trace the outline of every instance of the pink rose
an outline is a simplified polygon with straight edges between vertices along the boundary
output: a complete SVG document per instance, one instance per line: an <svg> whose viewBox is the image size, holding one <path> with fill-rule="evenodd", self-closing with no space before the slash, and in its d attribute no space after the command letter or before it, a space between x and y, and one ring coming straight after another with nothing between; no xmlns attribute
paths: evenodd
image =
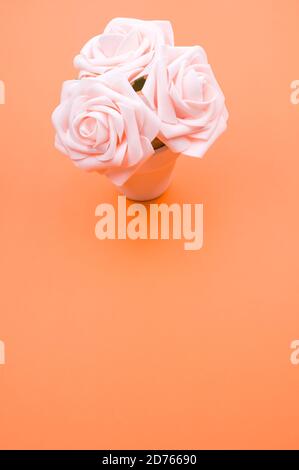
<svg viewBox="0 0 299 470"><path fill-rule="evenodd" d="M103 33L89 40L82 49L80 54L75 57L74 62L74 66L80 70L80 77L87 76L100 75L110 70L117 68L125 72L130 82L148 73L149 67L154 57L156 48L161 45L173 45L173 31L170 21L148 21L126 18L115 18L108 23Z"/></svg>
<svg viewBox="0 0 299 470"><path fill-rule="evenodd" d="M156 136L159 130L159 122L157 117L144 103L131 86L124 75L115 71L96 78L84 78L80 80L65 81L62 92L61 102L54 112L52 118L56 133L55 147L70 157L76 166L88 170L94 170L106 174L115 184L123 184L154 151L151 142Z"/></svg>
<svg viewBox="0 0 299 470"><path fill-rule="evenodd" d="M161 121L159 137L172 151L191 156L201 157L225 129L228 116L224 96L207 61L206 54L200 46L190 47L176 47L162 46L157 54L153 65L143 88L142 93L150 107L156 112Z"/></svg>

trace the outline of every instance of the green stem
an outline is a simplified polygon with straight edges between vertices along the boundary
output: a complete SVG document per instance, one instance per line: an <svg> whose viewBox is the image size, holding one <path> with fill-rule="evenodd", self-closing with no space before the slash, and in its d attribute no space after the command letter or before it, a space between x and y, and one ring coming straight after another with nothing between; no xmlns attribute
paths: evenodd
<svg viewBox="0 0 299 470"><path fill-rule="evenodd" d="M141 91L145 83L146 79L145 77L141 77L139 78L132 83L132 86L136 92L137 92Z"/></svg>
<svg viewBox="0 0 299 470"><path fill-rule="evenodd" d="M142 90L146 80L146 77L140 77L132 83L132 86L133 88L137 93ZM156 150L166 145L162 142L156 137L152 142L152 145L155 150Z"/></svg>

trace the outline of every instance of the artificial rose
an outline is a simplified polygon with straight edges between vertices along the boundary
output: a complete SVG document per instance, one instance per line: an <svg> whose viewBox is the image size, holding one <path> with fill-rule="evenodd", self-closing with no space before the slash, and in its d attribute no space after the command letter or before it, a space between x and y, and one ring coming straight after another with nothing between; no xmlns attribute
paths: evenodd
<svg viewBox="0 0 299 470"><path fill-rule="evenodd" d="M159 137L172 151L191 156L201 157L225 129L228 116L224 96L207 61L206 54L200 46L190 47L176 47L162 46L156 55L155 61L150 71L142 91L146 101L157 114L161 121Z"/></svg>
<svg viewBox="0 0 299 470"><path fill-rule="evenodd" d="M106 175L116 184L122 185L154 151L151 142L156 136L159 130L159 122L157 117L144 103L132 87L124 75L115 71L96 78L84 78L80 80L72 80L65 82L62 91L61 102L54 112L52 118L56 133L55 147L69 156L78 167L88 170L95 170Z"/></svg>
<svg viewBox="0 0 299 470"><path fill-rule="evenodd" d="M146 21L137 19L123 18L115 18L108 23L103 33L89 40L82 49L80 54L74 58L74 66L80 70L80 78L86 76L100 75L110 70L117 68L125 72L131 82L148 73L149 69L154 57L157 47L161 45L173 45L173 31L170 21Z"/></svg>

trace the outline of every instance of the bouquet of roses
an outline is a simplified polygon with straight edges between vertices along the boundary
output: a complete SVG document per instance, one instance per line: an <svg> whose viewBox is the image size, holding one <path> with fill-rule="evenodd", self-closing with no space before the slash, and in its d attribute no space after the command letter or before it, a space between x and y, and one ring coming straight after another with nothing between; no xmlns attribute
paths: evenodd
<svg viewBox="0 0 299 470"><path fill-rule="evenodd" d="M52 118L56 133L55 147L71 158L75 165L80 168L105 174L124 194L133 199L140 200L151 199L160 195L168 187L177 156L181 154L201 158L211 145L226 128L228 115L223 94L208 62L205 52L200 46L186 47L175 47L172 27L169 21L145 21L136 19L116 18L109 22L103 33L88 41L74 60L74 65L79 71L79 79L66 81L63 85L60 103L54 112Z"/></svg>

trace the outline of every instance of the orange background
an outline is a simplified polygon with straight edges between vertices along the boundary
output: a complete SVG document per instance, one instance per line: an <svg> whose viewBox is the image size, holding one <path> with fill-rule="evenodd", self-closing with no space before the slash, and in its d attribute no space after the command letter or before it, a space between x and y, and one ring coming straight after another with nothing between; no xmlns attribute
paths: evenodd
<svg viewBox="0 0 299 470"><path fill-rule="evenodd" d="M298 265L299 261L298 183L299 107L290 104L290 83L299 77L299 2L295 0L219 0L179 2L167 1L31 0L0 0L0 79L6 83L6 104L0 107L1 159L1 261L0 338L6 343L6 364L0 367L0 445L1 449L90 448L114 449L163 448L299 448L299 368L290 363L290 342L299 337ZM203 159L181 158L177 165L173 185L161 200L168 203L204 203L204 249L194 252L183 251L183 241L98 241L94 234L96 206L102 202L117 203L117 194L108 179L81 172L53 148L54 133L49 116L58 103L62 81L76 76L71 60L87 39L100 32L108 21L115 16L168 19L172 20L177 45L203 44L225 93L230 114L229 128Z"/></svg>

